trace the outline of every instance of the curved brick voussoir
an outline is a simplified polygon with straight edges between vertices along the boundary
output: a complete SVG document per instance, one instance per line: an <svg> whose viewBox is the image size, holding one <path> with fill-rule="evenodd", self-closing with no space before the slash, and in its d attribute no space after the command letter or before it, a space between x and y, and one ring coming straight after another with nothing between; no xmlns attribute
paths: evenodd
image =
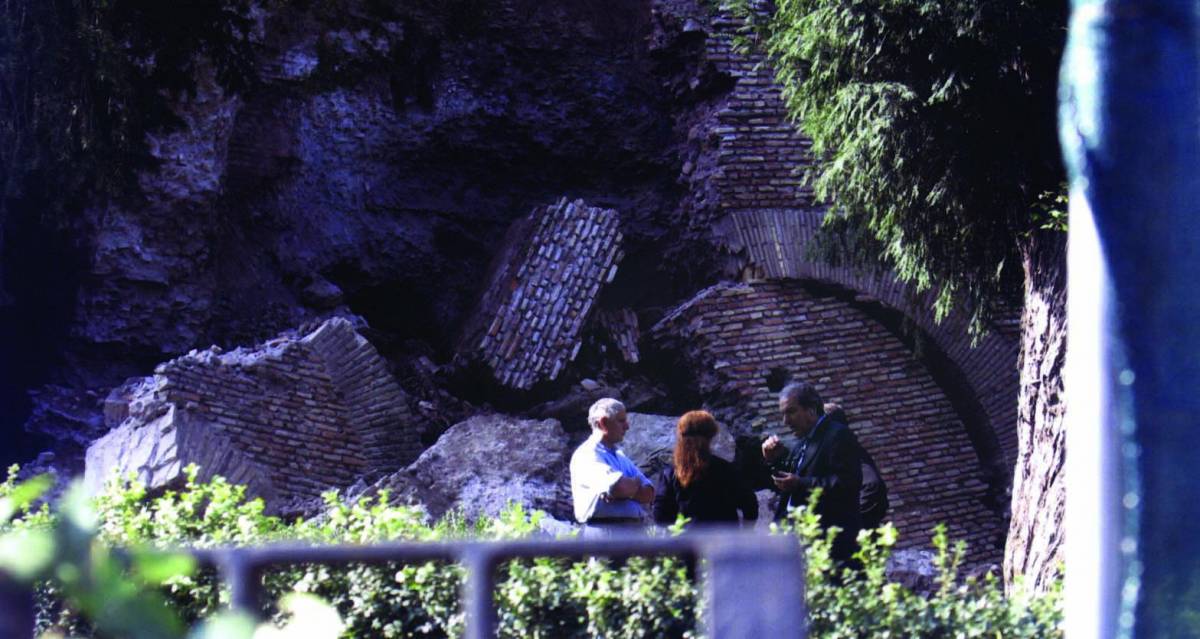
<svg viewBox="0 0 1200 639"><path fill-rule="evenodd" d="M323 360L326 371L346 407L345 419L348 425L356 434L362 448L367 478L374 478L408 464L420 455L422 449L414 417L409 408L407 395L390 373L384 361L372 345L354 330L346 319L335 318L326 322L301 340L316 355Z"/></svg>
<svg viewBox="0 0 1200 639"><path fill-rule="evenodd" d="M813 382L826 400L842 403L860 440L873 455L890 489L891 519L901 531L901 547L926 546L933 525L946 522L953 538L968 541L968 561L973 565L999 562L1004 536L1003 506L996 494L1004 482L994 474L995 461L976 447L965 423L970 417L961 413L946 387L938 382L926 358L918 358L905 340L874 311L848 294L796 280L775 280L744 284L722 284L708 288L671 313L650 331L650 338L658 348L679 351L684 365L706 374L697 376L700 396L723 405L722 416L735 433L781 432L776 393L787 378Z"/></svg>
<svg viewBox="0 0 1200 639"><path fill-rule="evenodd" d="M461 340L457 362L481 361L490 369L496 381L513 389L528 390L541 381L554 381L580 350L582 333L602 288L613 280L623 255L619 215L614 210L591 207L581 200L569 201L564 198L554 205L539 208L513 226L494 265L491 280ZM624 352L627 359L637 360L636 343Z"/></svg>
<svg viewBox="0 0 1200 639"><path fill-rule="evenodd" d="M134 473L152 489L178 484L188 463L200 465L202 478L220 475L248 487L250 494L264 498L272 509L317 498L326 489L347 487L361 477L377 477L413 461L421 449L406 397L373 347L343 318L330 319L308 334L286 333L254 349L195 351L159 366L151 378L121 387L108 404L124 403L124 408L109 407L122 423L87 449L85 482L95 492L115 473Z"/></svg>
<svg viewBox="0 0 1200 639"><path fill-rule="evenodd" d="M901 313L917 326L946 358L973 401L978 403L983 420L978 438L991 437L1003 456L1003 468L1011 469L1016 460L1017 441L1016 437L1019 339L1008 326L1020 319L1017 313L995 325L976 343L972 343L968 318L956 309L940 322L935 320L932 310L934 301L932 292L916 295L908 284L898 281L891 272L868 271L830 265L808 259L805 248L820 228L824 215L822 211L786 209L738 211L731 215L751 263L758 269L758 275L764 280L797 280L829 284L851 291L861 299L874 301Z"/></svg>

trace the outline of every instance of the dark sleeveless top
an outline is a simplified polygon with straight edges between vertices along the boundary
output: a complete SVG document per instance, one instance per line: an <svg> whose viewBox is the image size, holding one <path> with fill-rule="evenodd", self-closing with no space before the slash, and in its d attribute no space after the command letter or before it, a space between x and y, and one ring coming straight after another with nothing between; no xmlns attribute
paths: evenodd
<svg viewBox="0 0 1200 639"><path fill-rule="evenodd" d="M749 486L738 474L733 464L719 457L713 456L703 475L686 487L682 486L675 475L673 466L665 467L657 479L654 506L654 516L656 523L667 525L674 524L679 513L695 522L718 522L735 523L739 521L738 510L742 512L742 517L752 525L758 516L758 505L756 496Z"/></svg>

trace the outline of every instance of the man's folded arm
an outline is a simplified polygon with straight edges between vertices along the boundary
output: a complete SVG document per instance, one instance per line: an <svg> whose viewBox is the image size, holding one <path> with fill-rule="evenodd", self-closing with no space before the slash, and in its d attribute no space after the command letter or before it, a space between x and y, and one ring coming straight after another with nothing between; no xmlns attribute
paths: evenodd
<svg viewBox="0 0 1200 639"><path fill-rule="evenodd" d="M613 499L627 499L636 497L643 486L641 481L634 477L622 476L608 489L608 495ZM654 493L651 488L651 495Z"/></svg>
<svg viewBox="0 0 1200 639"><path fill-rule="evenodd" d="M648 505L654 501L655 495L655 490L652 484L640 483L640 485L633 497L636 501L645 505Z"/></svg>

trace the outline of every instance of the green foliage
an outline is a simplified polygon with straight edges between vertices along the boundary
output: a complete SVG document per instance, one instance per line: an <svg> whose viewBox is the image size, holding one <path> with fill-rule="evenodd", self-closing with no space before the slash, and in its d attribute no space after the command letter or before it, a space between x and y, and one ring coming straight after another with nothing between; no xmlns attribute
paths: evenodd
<svg viewBox="0 0 1200 639"><path fill-rule="evenodd" d="M205 546L261 543L287 537L315 543L367 543L390 540L507 539L534 535L543 514L512 505L497 517L472 523L457 514L429 524L420 509L388 505L386 493L345 504L334 492L326 495L328 513L317 519L287 523L264 514L261 501L246 499L244 489L220 479L198 483L196 469L190 468L184 488L151 498L139 484L129 480L113 483L92 508L73 490L55 513L33 504L38 487L8 481L0 486L0 511L13 514L0 522L0 569L12 572L15 549L7 545L12 535L43 536L53 545L50 558L37 561L33 575L47 583L42 597L56 599L55 618L42 618L42 627L78 636L183 637L183 626L200 618L188 637L441 637L462 635L464 618L457 602L464 574L461 567L434 562L401 566L290 566L264 575L265 590L281 603L272 609L275 625L258 627L248 618L216 611L223 597L209 576L182 557L144 550L148 544ZM806 547L810 636L820 639L875 637L967 638L972 637L1061 638L1061 602L1059 592L1036 598L1015 590L1007 598L995 577L960 579L963 545L950 545L943 528L935 532L939 589L925 597L886 580L885 565L897 538L891 526L861 536L863 571L854 574L834 565L828 556L832 538L809 509L800 509L773 531L793 536ZM626 561L537 559L511 561L501 567L495 598L502 637L700 637L697 583L681 558L632 558Z"/></svg>
<svg viewBox="0 0 1200 639"><path fill-rule="evenodd" d="M851 243L852 257L880 259L920 290L934 288L938 294L935 310L940 318L958 301L971 309L974 328L978 330L996 305L1018 294L1021 239L1045 223L1035 217L1035 206L1044 193L1060 193L1064 175L1056 135L1056 77L1064 40L1067 3L1063 0L779 0L770 14L756 13L757 2L738 0L734 9L748 20L745 41L764 50L773 64L788 110L809 137L820 163L810 178L818 197L830 204L831 218L843 220L838 231L863 236Z"/></svg>
<svg viewBox="0 0 1200 639"><path fill-rule="evenodd" d="M232 485L219 476L208 482L197 482L198 468L191 466L185 470L185 484L180 491L167 491L155 498L148 498L145 487L138 481L128 478L115 482L95 500L99 541L114 546L209 547L263 543L283 538L286 527L281 519L264 515L265 506L261 499L246 500L244 486ZM216 612L223 602L217 588L214 570L208 569L180 574L164 582L164 593L173 607L187 623L193 623Z"/></svg>
<svg viewBox="0 0 1200 639"><path fill-rule="evenodd" d="M48 584L41 594L69 601L71 609L90 621L86 626L70 618L71 631L89 630L96 635L130 637L136 639L167 639L182 636L184 627L155 590L167 580L194 568L190 557L168 555L148 549L132 548L119 555L96 541L96 518L80 486L73 486L62 498L58 513L51 518L44 506L34 511L29 504L50 484L42 478L23 484L14 484L15 469L10 469L9 479L0 488L0 500L15 505L11 512L29 515L4 521L0 541L0 568L22 581L44 580Z"/></svg>
<svg viewBox="0 0 1200 639"><path fill-rule="evenodd" d="M806 584L811 636L826 639L917 637L924 639L952 639L985 637L1062 639L1063 635L1061 581L1052 592L1042 596L1029 595L1018 582L1006 597L1001 582L990 572L982 578L961 578L960 569L965 550L965 543L950 544L944 526L938 525L933 534L937 591L925 597L887 580L885 567L899 535L890 523L874 531L864 531L859 534L860 550L856 556L862 565L860 572L835 566L829 556L835 531L823 531L811 507L794 511L788 520L774 527L775 533L792 534L805 542L807 566Z"/></svg>
<svg viewBox="0 0 1200 639"><path fill-rule="evenodd" d="M283 597L278 607L286 616L278 628L229 612L214 613L188 633L178 613L188 603L186 597L166 595L198 572L191 555L168 553L125 537L128 532L133 538L146 529L144 513L130 507L137 497L145 497L144 488L132 482L119 482L100 500L108 510L98 514L78 483L71 486L52 515L44 504L35 508L31 505L49 485L49 478L41 477L19 484L15 480L17 469L13 466L0 488L0 554L0 569L22 582L42 581L38 592L41 605L40 631L53 629L69 636L121 637L144 639L220 638L333 639L345 628L335 609L316 598L293 592ZM208 484L196 484L194 468L189 469L188 489L181 495L164 496L155 512L166 514L174 506L179 520L201 519L209 525L168 525L168 536L183 530L207 529L220 532L215 538L229 538L231 520L239 522L236 535L245 535L247 519L259 514L257 529L269 529L275 520L261 517L261 503L244 503L244 488L232 487L221 479ZM136 515L122 525L104 527L131 513ZM104 540L121 543L120 551ZM180 503L193 507L178 509Z"/></svg>
<svg viewBox="0 0 1200 639"><path fill-rule="evenodd" d="M1064 184L1056 191L1042 193L1033 207L1034 225L1038 229L1065 233L1067 231L1068 205L1067 186Z"/></svg>

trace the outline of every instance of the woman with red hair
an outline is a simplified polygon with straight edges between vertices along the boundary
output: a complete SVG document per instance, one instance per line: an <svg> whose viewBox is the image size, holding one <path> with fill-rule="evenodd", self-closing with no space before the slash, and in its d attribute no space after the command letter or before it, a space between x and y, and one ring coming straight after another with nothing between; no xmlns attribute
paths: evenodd
<svg viewBox="0 0 1200 639"><path fill-rule="evenodd" d="M737 523L741 511L741 520L753 523L759 514L756 496L741 478L732 463L712 454L711 443L719 428L713 416L705 411L690 411L679 418L672 465L665 468L659 478L654 505L655 522L662 524L673 524L681 514L692 522L711 523Z"/></svg>

